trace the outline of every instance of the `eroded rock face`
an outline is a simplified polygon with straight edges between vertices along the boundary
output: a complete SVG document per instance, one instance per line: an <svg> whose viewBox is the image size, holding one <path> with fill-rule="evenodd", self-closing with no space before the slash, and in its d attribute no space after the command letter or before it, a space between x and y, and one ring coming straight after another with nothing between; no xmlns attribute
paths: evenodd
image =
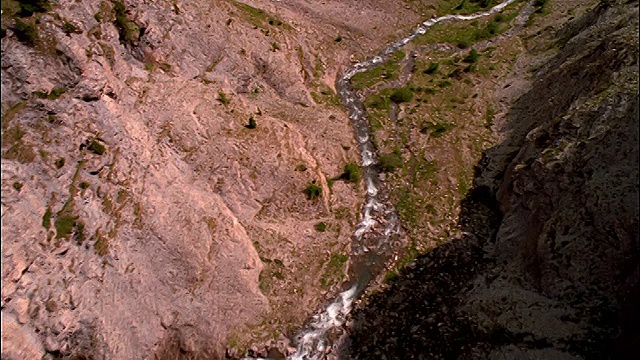
<svg viewBox="0 0 640 360"><path fill-rule="evenodd" d="M585 15L564 24L554 35L539 33L541 38L556 39L560 47L555 55L546 58L520 93L511 95L512 102L503 120L504 141L487 151L477 170L476 187L468 196L460 220L466 234L416 260L385 293L372 296L367 305L355 315L348 356L363 359L372 357L431 359L569 359L632 358L638 350L638 312L628 306L638 299L640 247L638 240L638 114L637 4L601 4ZM524 54L520 57L531 63L535 55ZM511 74L508 83L525 74Z"/></svg>
<svg viewBox="0 0 640 360"><path fill-rule="evenodd" d="M332 98L333 76L350 55L378 42L378 34L367 34L362 27L382 25L392 16L379 6L362 10L352 17L335 19L324 6L321 13L333 20L329 25L304 13L310 4L290 1L286 7L251 8L234 1L172 1L150 2L74 1L58 1L49 8L26 17L3 8L2 71L2 267L3 357L22 358L81 356L89 358L221 358L231 341L240 348L250 340L264 341L273 337L274 330L295 329L313 312L333 283L320 282L331 255L348 251L350 229L358 211L359 186L338 182L330 190L328 179L340 174L344 165L358 159L348 120ZM302 190L314 180L324 190L321 200L309 201ZM32 24L38 32L32 42L22 39L17 20ZM328 224L325 233L313 229L320 220ZM258 124L254 130L244 127L252 116ZM356 2L341 2L341 9L355 8ZM343 34L346 41L335 43L336 34ZM312 92L325 91L314 99Z"/></svg>

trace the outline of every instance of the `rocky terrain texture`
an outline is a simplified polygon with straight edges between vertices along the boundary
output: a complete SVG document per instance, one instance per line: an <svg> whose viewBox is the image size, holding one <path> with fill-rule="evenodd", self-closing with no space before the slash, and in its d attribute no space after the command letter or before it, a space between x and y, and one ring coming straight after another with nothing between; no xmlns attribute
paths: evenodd
<svg viewBox="0 0 640 360"><path fill-rule="evenodd" d="M366 58L428 17L483 6L480 1L290 1L180 0L140 1L2 0L2 357L9 359L211 359L239 357L254 343L257 355L282 356L290 339L311 314L331 300L346 275L351 234L363 199L363 188L353 164L359 161L351 127L335 93L334 80L345 64ZM384 126L376 135L381 151L400 158L398 168L385 174L394 191L413 175L413 190L392 193L413 245L400 259L389 288L366 297L349 323L350 336L342 345L343 358L578 359L620 358L638 348L638 151L638 3L631 1L540 1L549 11L535 17L507 43L492 38L482 49L476 72L465 61L469 44L415 44L383 78L402 68L394 87L404 86L418 68L426 87L435 75L444 77L432 97L392 105L379 111L392 120L395 133ZM499 18L460 25L501 32L520 2ZM411 122L442 113L462 116L453 123L417 126ZM440 70L428 74L421 68L440 60ZM452 58L442 60L437 53L457 48ZM403 144L398 153L384 142ZM446 27L433 32L448 35Z"/></svg>
<svg viewBox="0 0 640 360"><path fill-rule="evenodd" d="M519 56L510 75L497 83L495 92L505 112L496 122L503 139L485 151L475 170L473 186L463 201L458 222L462 234L409 263L384 291L373 294L361 303L349 324L350 336L342 345L343 358L364 359L613 359L635 358L640 350L640 318L637 307L640 296L640 255L638 225L638 2L595 2L590 10L574 17L549 17L544 28L533 26L518 35L525 40L526 51Z"/></svg>
<svg viewBox="0 0 640 360"><path fill-rule="evenodd" d="M276 341L282 331L297 329L342 280L352 227L358 212L361 189L357 177L336 181L347 164L359 161L348 119L339 107L332 86L340 66L367 53L369 47L414 23L419 16L401 5L373 1L363 5L356 1L284 2L216 0L206 1L90 1L2 0L2 357L9 359L62 358L222 358L227 348L241 348L255 341ZM314 191L302 192L314 183Z"/></svg>

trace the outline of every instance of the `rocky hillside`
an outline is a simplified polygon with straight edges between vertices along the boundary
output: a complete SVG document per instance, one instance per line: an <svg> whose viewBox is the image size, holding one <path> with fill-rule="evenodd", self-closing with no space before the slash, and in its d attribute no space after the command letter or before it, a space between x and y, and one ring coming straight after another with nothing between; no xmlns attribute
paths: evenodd
<svg viewBox="0 0 640 360"><path fill-rule="evenodd" d="M332 299L347 275L351 236L363 198L358 153L349 121L334 90L336 75L348 64L368 57L431 16L479 11L498 1L414 0L391 2L384 0L269 1L263 0L2 0L2 358L13 359L212 359L241 357L252 344L256 354L282 356L296 332L312 314ZM407 245L377 280L389 283L363 299L349 324L350 337L342 343L343 358L576 359L620 358L638 347L638 176L638 3L633 1L516 1L501 14L455 24L438 24L379 67L352 78L367 108L391 200L398 211Z"/></svg>
<svg viewBox="0 0 640 360"><path fill-rule="evenodd" d="M350 325L351 336L343 345L346 359L615 359L634 358L640 350L640 319L636 305L640 297L640 250L638 227L638 2L606 2L594 3L580 15L554 1L547 19L534 18L518 36L524 41L526 51L519 55L510 74L496 84L495 93L506 112L495 121L503 139L485 151L475 170L473 188L466 194L458 221L462 234L409 264L386 290L372 295L361 304ZM565 18L555 13L569 10Z"/></svg>
<svg viewBox="0 0 640 360"><path fill-rule="evenodd" d="M217 0L198 1L2 0L2 357L11 359L60 358L215 358L224 356L225 349L246 346L252 341L276 341L280 332L298 328L344 277L345 257L361 191L357 176L339 178L347 164L359 162L347 117L340 108L332 86L340 66L364 55L376 43L411 25L386 26L418 16L403 7L374 1L363 7L357 1L328 1L320 3Z"/></svg>

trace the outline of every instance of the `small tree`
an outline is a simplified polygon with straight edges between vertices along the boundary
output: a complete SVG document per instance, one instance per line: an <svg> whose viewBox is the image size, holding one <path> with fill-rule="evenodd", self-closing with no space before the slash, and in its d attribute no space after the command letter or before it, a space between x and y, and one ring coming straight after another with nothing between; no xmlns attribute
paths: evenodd
<svg viewBox="0 0 640 360"><path fill-rule="evenodd" d="M321 196L322 194L322 188L315 184L315 181L314 181L306 187L303 192L306 194L308 199L310 200L314 200Z"/></svg>

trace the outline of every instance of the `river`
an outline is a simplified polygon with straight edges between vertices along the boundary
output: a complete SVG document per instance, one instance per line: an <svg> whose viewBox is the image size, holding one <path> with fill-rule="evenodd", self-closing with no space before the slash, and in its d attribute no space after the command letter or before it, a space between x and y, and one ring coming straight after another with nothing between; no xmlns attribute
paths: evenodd
<svg viewBox="0 0 640 360"><path fill-rule="evenodd" d="M440 22L472 20L500 12L517 0L506 0L486 11L465 15L447 15L427 20L418 25L409 35L390 44L379 53L362 62L351 65L342 74L338 75L335 85L342 104L348 113L360 151L366 195L360 221L356 224L352 237L351 253L349 258L348 281L343 286L343 291L321 312L315 315L296 337L296 351L286 358L292 360L320 360L326 357L332 345L328 335L344 325L355 301L363 292L371 280L384 269L399 241L400 223L393 205L389 203L387 190L381 181L376 148L371 140L369 124L365 108L351 84L352 77L359 73L371 70L385 63L390 55L403 47L418 36L425 34L430 27Z"/></svg>

